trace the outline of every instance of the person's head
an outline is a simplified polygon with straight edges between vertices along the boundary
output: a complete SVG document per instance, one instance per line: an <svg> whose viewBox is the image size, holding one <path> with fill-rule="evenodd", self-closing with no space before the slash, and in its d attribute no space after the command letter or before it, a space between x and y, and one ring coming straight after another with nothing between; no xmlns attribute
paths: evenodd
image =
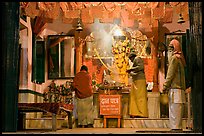
<svg viewBox="0 0 204 136"><path fill-rule="evenodd" d="M80 71L86 70L84 71L88 72L88 67L84 65L82 65Z"/></svg>
<svg viewBox="0 0 204 136"><path fill-rule="evenodd" d="M180 44L180 42L176 39L172 39L174 40L171 40L169 45L168 48L168 56L169 60L173 55L176 55L177 58L181 58L183 64L185 65L185 58L184 58Z"/></svg>
<svg viewBox="0 0 204 136"><path fill-rule="evenodd" d="M131 61L132 63L133 61L136 56L135 52L131 52L128 57Z"/></svg>
<svg viewBox="0 0 204 136"><path fill-rule="evenodd" d="M168 57L168 61L169 63L174 53L174 48L172 40L168 46L168 52L167 53Z"/></svg>
<svg viewBox="0 0 204 136"><path fill-rule="evenodd" d="M169 45L170 48L172 48L174 54L180 54L182 52L180 44L178 40L175 39L171 40L171 41Z"/></svg>

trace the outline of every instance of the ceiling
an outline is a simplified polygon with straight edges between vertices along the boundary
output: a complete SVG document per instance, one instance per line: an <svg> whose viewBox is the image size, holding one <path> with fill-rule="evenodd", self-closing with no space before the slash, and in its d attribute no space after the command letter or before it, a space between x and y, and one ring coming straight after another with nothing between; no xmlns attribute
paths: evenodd
<svg viewBox="0 0 204 136"><path fill-rule="evenodd" d="M60 19L63 24L70 24L76 27L79 17L81 20L83 25L96 24L97 22L104 23L117 23L121 26L127 28L137 28L139 23L143 25L140 26L147 30L151 30L153 28L153 24L154 20L158 20L163 24L172 22L173 14L179 15L181 13L183 16L184 20L188 21L188 2L20 2L21 16L24 15L28 16L32 19L39 17L43 20L44 23L51 23L55 22Z"/></svg>

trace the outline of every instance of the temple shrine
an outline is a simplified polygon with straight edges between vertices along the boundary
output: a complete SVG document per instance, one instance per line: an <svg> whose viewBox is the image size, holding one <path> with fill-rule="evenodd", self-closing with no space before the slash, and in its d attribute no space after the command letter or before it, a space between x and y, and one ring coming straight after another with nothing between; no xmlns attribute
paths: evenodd
<svg viewBox="0 0 204 136"><path fill-rule="evenodd" d="M93 99L94 111L92 115L94 119L93 129L98 128L134 128L157 129L169 128L169 115L168 96L161 94L168 68L167 47L173 38L178 39L181 44L183 53L187 63L186 74L187 88L191 90L186 96L182 120L182 130L202 132L202 108L196 106L202 106L202 91L201 86L202 61L201 57L202 51L202 12L198 2L11 2L13 3L4 2L3 15L7 17L2 22L6 26L3 32L6 38L3 39L4 57L4 69L3 104L3 116L4 132L16 131L30 129L51 129L55 131L63 129L77 129L77 117L75 109L75 94L71 87L75 75L79 72L82 65L87 66L92 79ZM131 89L132 80L126 71L132 66L132 62L128 58L129 53L133 51L144 61L144 69L146 81L147 94L148 118L131 118L129 114L129 96ZM12 120L6 116L11 116L16 118ZM9 37L15 37L12 42ZM10 78L13 74L15 79ZM10 18L14 18L12 22ZM10 67L14 67L12 71ZM14 55L9 55L9 52Z"/></svg>

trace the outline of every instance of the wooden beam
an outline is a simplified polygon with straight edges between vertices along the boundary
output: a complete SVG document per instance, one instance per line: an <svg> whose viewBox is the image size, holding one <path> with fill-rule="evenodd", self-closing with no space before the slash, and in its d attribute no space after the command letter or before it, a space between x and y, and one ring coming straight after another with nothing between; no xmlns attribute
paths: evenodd
<svg viewBox="0 0 204 136"><path fill-rule="evenodd" d="M38 33L37 34L38 37L46 27L47 25L47 23L45 23L40 29Z"/></svg>
<svg viewBox="0 0 204 136"><path fill-rule="evenodd" d="M66 38L67 37L63 37L56 40L56 41L51 44L50 44L49 48L51 48L55 46Z"/></svg>

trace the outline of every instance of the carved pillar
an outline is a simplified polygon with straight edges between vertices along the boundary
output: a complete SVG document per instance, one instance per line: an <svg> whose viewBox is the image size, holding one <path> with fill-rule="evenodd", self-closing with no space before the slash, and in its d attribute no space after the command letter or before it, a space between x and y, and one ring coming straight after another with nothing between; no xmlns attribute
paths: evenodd
<svg viewBox="0 0 204 136"><path fill-rule="evenodd" d="M83 44L81 39L80 41L80 34L81 33L77 32L75 34L75 46L76 48L75 49L76 53L75 51L76 55L76 73L78 73L79 72L82 65L82 50Z"/></svg>
<svg viewBox="0 0 204 136"><path fill-rule="evenodd" d="M153 87L152 92L158 92L159 88L158 87L158 64L157 60L158 48L158 23L159 25L158 20L153 20L153 26L152 30L154 38L153 39L153 49L152 47L153 51L152 49L153 62L154 66L152 67L154 67L153 82Z"/></svg>

